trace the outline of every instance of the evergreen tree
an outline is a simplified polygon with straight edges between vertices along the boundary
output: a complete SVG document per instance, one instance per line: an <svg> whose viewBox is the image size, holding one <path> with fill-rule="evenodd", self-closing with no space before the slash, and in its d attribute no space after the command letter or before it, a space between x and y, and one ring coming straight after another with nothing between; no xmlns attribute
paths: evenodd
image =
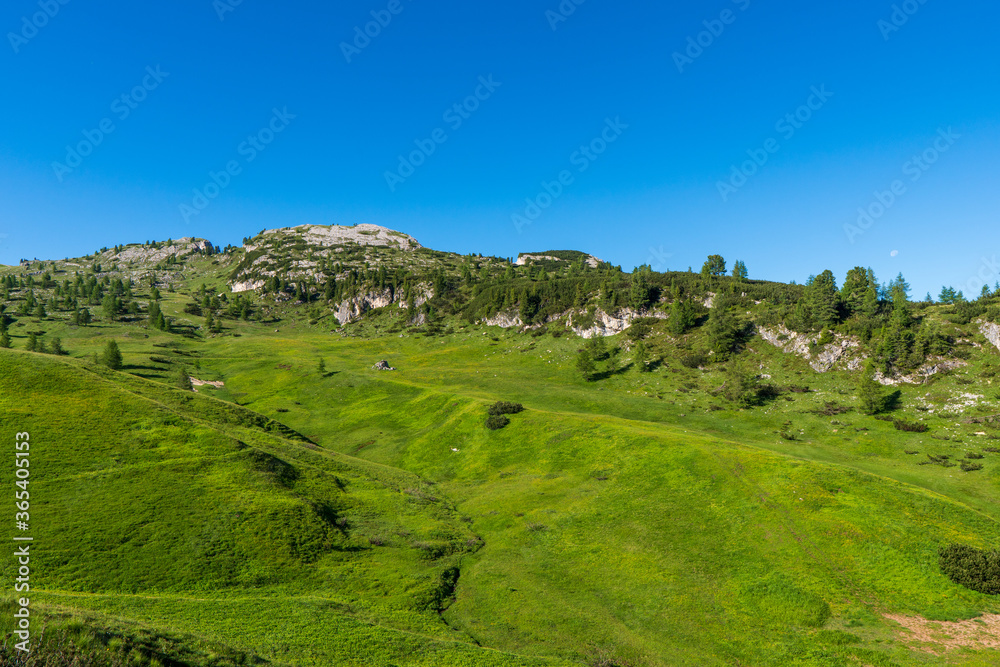
<svg viewBox="0 0 1000 667"><path fill-rule="evenodd" d="M730 301L726 298L718 297L710 313L707 329L710 346L719 359L725 360L735 351L738 345L742 328L742 324L730 310Z"/></svg>
<svg viewBox="0 0 1000 667"><path fill-rule="evenodd" d="M317 369L320 375L325 375L327 370L324 358L320 358L318 362Z"/></svg>
<svg viewBox="0 0 1000 667"><path fill-rule="evenodd" d="M749 408L757 402L759 394L758 377L756 372L750 368L748 364L741 359L735 357L727 365L725 372L725 382L723 393L728 400L741 408Z"/></svg>
<svg viewBox="0 0 1000 667"><path fill-rule="evenodd" d="M703 276L724 276L726 272L726 261L721 255L710 255L703 266L702 273Z"/></svg>
<svg viewBox="0 0 1000 667"><path fill-rule="evenodd" d="M43 319L47 317L46 309L43 303L39 301L36 306L34 313L34 316L39 319Z"/></svg>
<svg viewBox="0 0 1000 667"><path fill-rule="evenodd" d="M576 368L583 375L585 380L592 382L596 367L591 351L586 347L585 347L579 351L576 362Z"/></svg>
<svg viewBox="0 0 1000 667"><path fill-rule="evenodd" d="M740 260L737 260L734 265L732 275L737 281L742 282L746 281L748 278L748 271L744 262Z"/></svg>
<svg viewBox="0 0 1000 667"><path fill-rule="evenodd" d="M875 379L876 367L870 358L866 363L858 384L858 396L862 412L868 415L876 415L886 410L887 400L883 386Z"/></svg>
<svg viewBox="0 0 1000 667"><path fill-rule="evenodd" d="M684 334L695 325L697 319L693 304L678 297L671 306L670 317L668 324L671 333L678 336Z"/></svg>
<svg viewBox="0 0 1000 667"><path fill-rule="evenodd" d="M13 346L8 332L5 328L0 334L0 349L9 349Z"/></svg>
<svg viewBox="0 0 1000 667"><path fill-rule="evenodd" d="M194 389L189 373L186 368L182 367L178 369L175 375L175 386L179 389L187 391L193 391Z"/></svg>
<svg viewBox="0 0 1000 667"><path fill-rule="evenodd" d="M123 359L119 348L115 340L110 340L106 345L100 360L102 364L113 370L121 370L123 366Z"/></svg>
<svg viewBox="0 0 1000 667"><path fill-rule="evenodd" d="M25 348L28 351L33 352L37 350L38 346L38 341L37 336L34 332L29 332Z"/></svg>
<svg viewBox="0 0 1000 667"><path fill-rule="evenodd" d="M644 373L651 370L648 364L649 357L648 350L643 340L639 340L635 345L633 349L633 362L639 372Z"/></svg>
<svg viewBox="0 0 1000 667"><path fill-rule="evenodd" d="M50 353L57 356L61 356L66 354L65 350L62 347L60 338L57 337L52 340L50 347Z"/></svg>
<svg viewBox="0 0 1000 667"><path fill-rule="evenodd" d="M819 275L814 277L807 286L806 295L811 313L811 324L813 328L821 328L834 326L839 322L838 293L834 276L831 271L825 270Z"/></svg>

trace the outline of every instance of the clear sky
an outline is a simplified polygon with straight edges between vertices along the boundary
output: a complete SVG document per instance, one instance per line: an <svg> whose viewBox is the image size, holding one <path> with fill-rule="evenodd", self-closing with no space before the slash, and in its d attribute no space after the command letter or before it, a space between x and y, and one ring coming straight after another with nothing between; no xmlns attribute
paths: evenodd
<svg viewBox="0 0 1000 667"><path fill-rule="evenodd" d="M976 0L850 0L820 3L785 0L610 1L307 0L179 0L141 3L113 0L7 0L0 12L0 73L5 96L0 111L0 262L83 255L105 245L196 235L225 246L266 228L305 224L375 223L398 229L437 249L508 256L547 249L582 249L628 269L647 262L657 269L698 268L710 252L745 261L753 278L800 281L829 267L840 278L854 265L872 266L883 281L903 271L919 297L948 283L967 290L1000 279L998 156L1000 152L1000 5Z"/></svg>

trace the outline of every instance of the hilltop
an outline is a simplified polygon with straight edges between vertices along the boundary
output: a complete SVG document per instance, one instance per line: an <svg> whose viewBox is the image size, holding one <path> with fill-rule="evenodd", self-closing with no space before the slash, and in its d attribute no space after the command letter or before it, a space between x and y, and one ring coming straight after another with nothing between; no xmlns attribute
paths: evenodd
<svg viewBox="0 0 1000 667"><path fill-rule="evenodd" d="M655 667L678 665L994 665L1000 603L960 560L941 558L941 549L994 549L1000 537L1000 392L1000 296L988 291L972 302L944 292L947 303L911 300L903 277L884 284L860 267L840 281L823 271L800 286L752 280L742 264L710 256L702 272L624 271L581 251L526 252L512 259L436 252L404 234L378 227L302 227L263 231L233 248L194 238L109 247L88 256L0 268L0 318L12 349L0 349L0 419L6 432L29 430L45 447L34 461L43 582L34 596L53 628L99 665L103 650L133 652L138 664L189 665L565 665ZM121 367L108 369L108 343L120 349ZM395 371L373 370L382 359Z"/></svg>

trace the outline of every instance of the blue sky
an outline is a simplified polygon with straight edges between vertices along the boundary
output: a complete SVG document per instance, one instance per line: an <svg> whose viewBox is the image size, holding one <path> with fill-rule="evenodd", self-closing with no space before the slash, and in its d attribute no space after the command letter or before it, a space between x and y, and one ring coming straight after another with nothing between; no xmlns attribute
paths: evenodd
<svg viewBox="0 0 1000 667"><path fill-rule="evenodd" d="M949 283L969 291L981 279L1000 280L997 170L1000 151L1000 43L994 38L1000 6L968 0L797 2L786 0L722 0L675 3L551 0L472 3L447 0L284 1L182 0L166 3L72 0L9 0L0 11L0 76L6 93L0 114L0 261L81 255L104 245L196 235L225 246L266 228L303 224L377 223L405 231L434 249L512 256L523 251L570 248L585 250L623 267L698 268L710 252L746 261L752 277L800 281L829 267L841 278L852 265L872 266L883 281L902 271L920 296Z"/></svg>

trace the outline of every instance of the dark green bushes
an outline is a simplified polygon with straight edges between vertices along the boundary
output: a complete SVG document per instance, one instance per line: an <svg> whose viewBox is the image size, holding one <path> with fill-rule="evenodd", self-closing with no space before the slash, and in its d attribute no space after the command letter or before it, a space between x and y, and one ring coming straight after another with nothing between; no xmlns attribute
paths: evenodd
<svg viewBox="0 0 1000 667"><path fill-rule="evenodd" d="M522 404L503 401L499 401L488 407L488 413L492 416L514 414L524 411L524 408Z"/></svg>
<svg viewBox="0 0 1000 667"><path fill-rule="evenodd" d="M892 422L895 429L899 431L907 432L924 433L930 429L926 424L911 422L900 419L894 419Z"/></svg>
<svg viewBox="0 0 1000 667"><path fill-rule="evenodd" d="M939 566L942 572L954 582L972 590L982 593L992 595L1000 594L1000 551L995 550L985 551L966 545L952 544L941 549L939 553Z"/></svg>
<svg viewBox="0 0 1000 667"><path fill-rule="evenodd" d="M490 415L486 421L487 428L491 430L499 430L509 425L510 419L504 415Z"/></svg>

